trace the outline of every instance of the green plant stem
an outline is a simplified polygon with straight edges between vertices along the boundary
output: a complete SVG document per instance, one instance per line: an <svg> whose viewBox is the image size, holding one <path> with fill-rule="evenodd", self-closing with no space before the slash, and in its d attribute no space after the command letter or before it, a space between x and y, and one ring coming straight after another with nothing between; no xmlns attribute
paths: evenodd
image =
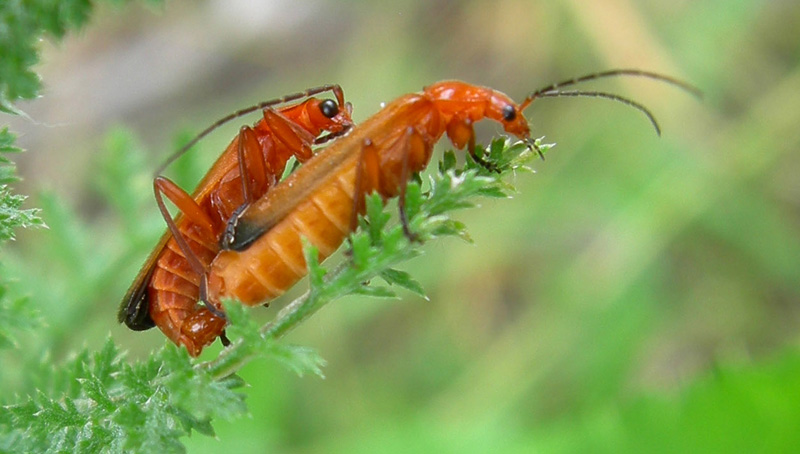
<svg viewBox="0 0 800 454"><path fill-rule="evenodd" d="M276 318L262 328L262 334L265 338L273 340L278 340L333 299L325 299L321 297L321 292L315 292L309 290L280 310ZM350 263L341 263L334 272L334 275L340 275Z"/></svg>
<svg viewBox="0 0 800 454"><path fill-rule="evenodd" d="M329 285L334 280L347 280L361 282L377 274L375 269L386 269L393 263L400 261L409 254L413 254L414 247L406 242L406 254L399 254L399 258L383 257L376 267L371 267L371 271L367 270L356 270L350 260L338 265L327 277L325 286L321 289L312 288L280 310L275 319L260 329L261 338L266 342L274 342L280 339L326 305L339 297L353 292L354 288L345 288ZM244 339L238 339L220 353L216 359L199 364L198 367L205 368L214 378L221 378L236 372L250 360L259 355L259 349L255 344ZM362 275L363 280L358 280L360 276L347 276L352 273ZM388 251L388 255L392 253L397 251Z"/></svg>
<svg viewBox="0 0 800 454"><path fill-rule="evenodd" d="M265 341L276 341L318 310L328 302L312 297L312 292L309 290L281 310L273 321L262 328L262 335ZM219 354L217 358L208 362L200 363L197 367L206 369L213 377L218 379L235 373L248 362L255 357L259 356L258 348L252 343L244 339L237 339Z"/></svg>

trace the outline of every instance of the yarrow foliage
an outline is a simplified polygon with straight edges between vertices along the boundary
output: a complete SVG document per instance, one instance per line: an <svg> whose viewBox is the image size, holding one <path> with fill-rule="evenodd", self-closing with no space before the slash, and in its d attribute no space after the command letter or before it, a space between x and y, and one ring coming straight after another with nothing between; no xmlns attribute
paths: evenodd
<svg viewBox="0 0 800 454"><path fill-rule="evenodd" d="M321 375L324 361L310 348L284 344L280 339L326 304L345 295L356 294L379 297L395 297L395 287L423 295L423 288L408 273L395 269L397 265L420 254L422 243L444 235L468 239L464 225L448 217L451 211L471 206L481 197L505 197L511 188L501 178L518 169L533 156L524 144L511 144L497 139L486 152L502 173L489 172L469 160L461 169L457 168L454 155L450 152L424 186L417 182L409 183L405 202L416 241L409 241L398 222L392 222L394 208L385 206L378 195L367 197L367 215L360 219L360 229L349 238L347 259L330 269L320 265L317 251L312 247L306 248L310 287L307 293L288 305L267 326L259 326L248 314L248 309L235 302L225 303L229 320L228 335L234 342L216 358L206 362L193 363L185 350L169 344L142 362L128 364L119 348L109 339L98 352L84 350L63 365L41 370L50 377L39 378L42 386L20 402L5 406L0 413L0 452L185 452L180 439L194 432L213 436L213 420L238 418L247 412L243 395L235 390L244 384L235 372L254 358L276 359L297 373ZM124 149L129 153L137 149L125 144L124 134L118 136L110 150ZM129 197L123 192L113 197Z"/></svg>

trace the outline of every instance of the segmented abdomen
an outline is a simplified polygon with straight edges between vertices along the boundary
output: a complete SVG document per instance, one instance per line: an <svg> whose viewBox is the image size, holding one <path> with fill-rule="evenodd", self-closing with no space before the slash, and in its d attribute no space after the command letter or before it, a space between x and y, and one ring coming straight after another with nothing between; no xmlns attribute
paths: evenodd
<svg viewBox="0 0 800 454"><path fill-rule="evenodd" d="M191 267L173 238L171 238L158 259L147 289L150 303L150 314L154 321L167 336L177 343L185 345L192 355L198 354L204 346L212 342L218 335L224 325L224 320L218 319L206 309L198 309L200 277ZM187 236L187 242L201 263L205 266L209 265L218 251L218 245ZM218 330L211 328L216 326Z"/></svg>
<svg viewBox="0 0 800 454"><path fill-rule="evenodd" d="M307 273L307 266L303 254L302 237L318 249L320 260L324 260L336 250L350 232L355 190L355 161L351 160L343 169L333 174L283 219L243 252L221 251L211 265L209 276L209 289L213 301L229 298L237 300L249 305L256 305L281 295Z"/></svg>

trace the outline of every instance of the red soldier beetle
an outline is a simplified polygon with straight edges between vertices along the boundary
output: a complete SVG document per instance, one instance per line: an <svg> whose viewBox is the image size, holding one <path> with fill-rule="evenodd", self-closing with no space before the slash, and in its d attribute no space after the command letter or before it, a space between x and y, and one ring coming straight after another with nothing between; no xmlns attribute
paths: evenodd
<svg viewBox="0 0 800 454"><path fill-rule="evenodd" d="M326 85L240 110L215 122L167 160L158 171L154 183L154 191L159 208L169 228L146 261L123 299L117 318L133 330L144 330L157 326L174 342L185 347L194 356L221 335L225 343L224 328L226 320L219 306L212 304L206 294L206 270L219 250L219 239L230 217L236 212L264 195L280 178L289 159L293 156L302 163L312 157L311 147L343 134L353 125L350 116L352 107L344 101L343 93L339 85ZM244 126L211 168L191 196L161 174L166 166L214 129L231 120L257 110L263 110L263 118L252 127ZM174 221L163 200L165 195L181 212ZM311 96L331 91L337 100L321 100ZM275 109L275 107L308 97L305 101Z"/></svg>
<svg viewBox="0 0 800 454"><path fill-rule="evenodd" d="M696 94L698 90L683 82L656 73L626 69L596 73L547 86L529 95L518 105L504 93L458 81L445 81L428 86L421 92L400 97L321 151L285 180L271 189L266 195L233 217L223 238L223 249L212 262L208 272L208 295L211 300L234 299L248 305L260 304L280 295L307 273L307 267L302 249L303 236L318 249L320 261L329 256L356 227L357 215L363 212L365 195L374 191L386 199L398 196L400 218L407 236L413 240L404 206L405 191L409 177L427 167L434 146L445 133L457 149L466 147L476 161L491 170L492 165L476 153L473 124L487 118L499 123L505 131L523 141L541 154L531 136L528 122L522 112L537 98L571 96L599 97L623 103L644 113L660 135L660 128L650 111L639 103L611 93L596 91L562 91L564 87L595 79L617 76L639 76L665 82Z"/></svg>

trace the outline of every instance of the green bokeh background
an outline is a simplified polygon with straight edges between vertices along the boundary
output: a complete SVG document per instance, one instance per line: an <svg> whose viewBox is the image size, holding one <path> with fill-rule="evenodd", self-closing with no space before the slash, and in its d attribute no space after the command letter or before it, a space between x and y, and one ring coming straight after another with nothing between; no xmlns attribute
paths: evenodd
<svg viewBox="0 0 800 454"><path fill-rule="evenodd" d="M637 111L604 100L548 99L536 101L526 112L535 134L558 144L532 173L517 176L518 194L511 200L491 200L458 216L468 226L475 245L452 240L426 245L426 254L405 267L426 287L430 301L405 293L401 302L351 298L332 304L289 336L288 341L314 347L328 362L324 378L296 376L275 362L255 361L242 371L252 417L231 422L217 421L218 440L197 435L185 441L191 453L529 452L783 452L800 443L800 356L797 351L800 310L800 4L794 1L508 0L504 1L216 1L168 1L162 11L102 8L90 28L57 47L44 49L45 98L21 107L36 121L18 119L11 123L27 152L18 165L29 194L48 187L78 211L89 242L73 246L85 256L119 254L125 258L101 292L38 284L52 271L36 244L53 232L25 232L11 252L21 283L34 287L33 301L61 304L44 318L56 331L64 326L58 314L81 314L79 328L60 333L55 353L85 344L99 345L109 331L135 360L165 342L159 332L131 333L114 323L116 305L162 228L145 173L141 173L142 203L125 215L115 214L101 196L104 137L115 124L130 127L153 152L141 159L150 171L169 153L176 130L197 131L234 109L322 83L341 83L359 121L375 113L384 102L438 80L455 78L496 88L517 99L548 83L607 68L630 67L653 70L691 81L705 92L702 101L652 80L618 79L588 86L629 96L651 108L664 130L660 139ZM196 179L237 130L235 124L208 139L181 173ZM140 222L139 250L120 254L128 222ZM252 312L267 321L288 298ZM484 142L500 132L495 125L478 128Z"/></svg>

